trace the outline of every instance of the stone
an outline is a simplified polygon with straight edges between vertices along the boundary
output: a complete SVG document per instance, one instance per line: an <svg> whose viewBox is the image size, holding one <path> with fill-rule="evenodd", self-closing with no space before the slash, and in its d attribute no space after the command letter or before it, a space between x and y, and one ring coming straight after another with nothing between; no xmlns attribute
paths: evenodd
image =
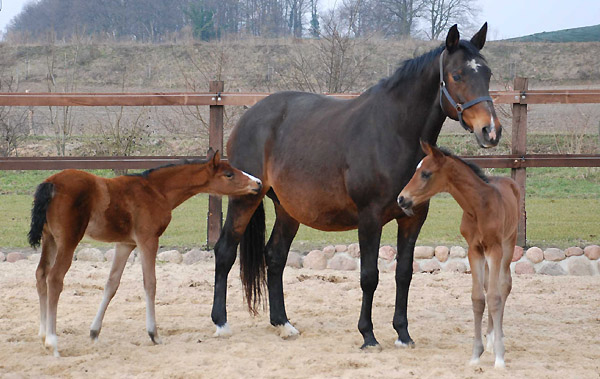
<svg viewBox="0 0 600 379"><path fill-rule="evenodd" d="M6 262L13 263L20 260L26 259L25 255L23 253L19 252L11 252L6 255Z"/></svg>
<svg viewBox="0 0 600 379"><path fill-rule="evenodd" d="M443 269L443 271L451 272L466 273L467 271L467 267L465 263L463 261L459 260L452 260L447 263Z"/></svg>
<svg viewBox="0 0 600 379"><path fill-rule="evenodd" d="M4 262L6 259L6 257L4 253L2 252L0 252L0 262Z"/></svg>
<svg viewBox="0 0 600 379"><path fill-rule="evenodd" d="M427 272L431 273L436 272L441 270L441 267L438 261L434 259L430 259L421 262L420 267L423 272Z"/></svg>
<svg viewBox="0 0 600 379"><path fill-rule="evenodd" d="M567 266L569 275L580 276L588 276L593 275L593 271L591 262L586 257L582 256L575 256L568 259Z"/></svg>
<svg viewBox="0 0 600 379"><path fill-rule="evenodd" d="M523 248L519 246L515 246L513 252L512 262L515 262L521 259L524 253Z"/></svg>
<svg viewBox="0 0 600 379"><path fill-rule="evenodd" d="M467 252L463 247L459 246L452 246L450 249L450 258L464 258L467 256Z"/></svg>
<svg viewBox="0 0 600 379"><path fill-rule="evenodd" d="M418 262L414 261L413 262L413 273L417 273L421 272L420 264Z"/></svg>
<svg viewBox="0 0 600 379"><path fill-rule="evenodd" d="M584 254L584 250L578 247L570 247L566 249L564 253L565 253L566 257L576 256L580 256Z"/></svg>
<svg viewBox="0 0 600 379"><path fill-rule="evenodd" d="M358 266L356 260L345 253L338 253L331 259L330 259L327 265L327 268L336 270L351 271L356 270Z"/></svg>
<svg viewBox="0 0 600 379"><path fill-rule="evenodd" d="M585 256L589 258L588 259L592 260L596 260L600 258L600 246L596 245L591 245L586 247L585 246L584 252Z"/></svg>
<svg viewBox="0 0 600 379"><path fill-rule="evenodd" d="M538 247L532 247L527 250L525 254L526 258L534 264L536 264L542 262L544 258L544 254L542 250Z"/></svg>
<svg viewBox="0 0 600 379"><path fill-rule="evenodd" d="M214 259L214 253L211 251L207 251L196 248L194 248L182 255L182 263L189 265L200 262L206 262L210 261Z"/></svg>
<svg viewBox="0 0 600 379"><path fill-rule="evenodd" d="M336 252L345 252L347 250L347 246L345 245L339 244L334 246L336 247L335 248Z"/></svg>
<svg viewBox="0 0 600 379"><path fill-rule="evenodd" d="M29 255L27 259L30 261L38 263L40 261L41 257L41 253L34 253L30 255Z"/></svg>
<svg viewBox="0 0 600 379"><path fill-rule="evenodd" d="M523 261L521 262L517 262L515 265L515 274L519 275L528 274L535 274L535 270L532 263L527 261Z"/></svg>
<svg viewBox="0 0 600 379"><path fill-rule="evenodd" d="M565 275L567 274L563 268L561 267L559 263L553 262L546 262L538 271L539 274L548 275L554 276Z"/></svg>
<svg viewBox="0 0 600 379"><path fill-rule="evenodd" d="M298 252L294 251L290 251L288 254L286 265L287 266L295 268L302 268L302 262L303 258L301 254Z"/></svg>
<svg viewBox="0 0 600 379"><path fill-rule="evenodd" d="M76 255L76 260L80 261L99 262L104 262L105 258L104 259L104 255L99 249L95 248L82 248Z"/></svg>
<svg viewBox="0 0 600 379"><path fill-rule="evenodd" d="M449 254L449 248L445 246L437 246L434 250L434 256L441 262L445 262L448 260Z"/></svg>
<svg viewBox="0 0 600 379"><path fill-rule="evenodd" d="M115 255L116 249L114 248L110 249L104 254L105 261L112 262L114 258L114 253ZM129 263L133 263L135 259L135 253L132 251L128 257L127 262Z"/></svg>
<svg viewBox="0 0 600 379"><path fill-rule="evenodd" d="M387 272L395 272L397 264L396 260L392 261L391 262L381 258L379 258L378 261L378 267L380 271Z"/></svg>
<svg viewBox="0 0 600 379"><path fill-rule="evenodd" d="M348 244L348 248L347 252L351 257L356 258L360 258L360 247L359 243L354 243L349 245Z"/></svg>
<svg viewBox="0 0 600 379"><path fill-rule="evenodd" d="M382 246L379 250L379 257L385 259L389 261L393 260L396 256L396 249L395 249L391 246Z"/></svg>
<svg viewBox="0 0 600 379"><path fill-rule="evenodd" d="M434 254L434 248L430 246L416 246L414 249L414 259L429 259L433 258Z"/></svg>
<svg viewBox="0 0 600 379"><path fill-rule="evenodd" d="M182 255L179 251L175 250L169 250L159 253L157 256L157 260L160 262L176 263L177 264L182 263L183 259Z"/></svg>
<svg viewBox="0 0 600 379"><path fill-rule="evenodd" d="M336 252L336 248L332 245L328 245L330 246L327 246L322 250L325 255L327 259L331 259L335 254Z"/></svg>
<svg viewBox="0 0 600 379"><path fill-rule="evenodd" d="M303 263L303 267L311 269L325 269L327 266L327 259L322 251L318 250L313 250L307 254L304 258Z"/></svg>
<svg viewBox="0 0 600 379"><path fill-rule="evenodd" d="M549 248L544 251L544 259L548 261L552 261L554 262L561 261L565 259L565 255L563 251L559 249L555 248Z"/></svg>

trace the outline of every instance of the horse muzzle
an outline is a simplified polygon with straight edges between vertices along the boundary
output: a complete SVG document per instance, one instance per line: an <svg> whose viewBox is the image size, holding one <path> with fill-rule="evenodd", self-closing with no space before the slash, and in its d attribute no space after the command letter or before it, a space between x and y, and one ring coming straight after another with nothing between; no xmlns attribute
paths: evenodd
<svg viewBox="0 0 600 379"><path fill-rule="evenodd" d="M496 125L488 125L474 131L478 144L483 148L489 148L497 146L501 138L502 132L502 127L500 124Z"/></svg>
<svg viewBox="0 0 600 379"><path fill-rule="evenodd" d="M410 216L414 215L414 213L412 209L413 207L413 200L400 194L397 199L397 202L399 206L404 212L406 215Z"/></svg>

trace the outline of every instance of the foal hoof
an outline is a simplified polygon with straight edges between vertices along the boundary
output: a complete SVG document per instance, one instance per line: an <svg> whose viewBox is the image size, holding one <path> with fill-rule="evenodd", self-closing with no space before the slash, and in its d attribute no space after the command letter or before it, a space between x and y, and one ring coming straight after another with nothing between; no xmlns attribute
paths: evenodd
<svg viewBox="0 0 600 379"><path fill-rule="evenodd" d="M226 338L231 336L232 335L232 331L228 323L226 323L221 326L217 325L216 330L213 336L216 337Z"/></svg>
<svg viewBox="0 0 600 379"><path fill-rule="evenodd" d="M287 322L283 325L281 325L277 326L279 332L279 336L283 339L287 340L291 340L296 338L298 337L300 333L290 322Z"/></svg>
<svg viewBox="0 0 600 379"><path fill-rule="evenodd" d="M478 358L473 358L469 361L469 365L474 366L476 366L480 364L480 359Z"/></svg>
<svg viewBox="0 0 600 379"><path fill-rule="evenodd" d="M96 330L90 330L90 337L92 341L92 342L97 343L100 331Z"/></svg>
<svg viewBox="0 0 600 379"><path fill-rule="evenodd" d="M162 344L162 341L156 332L148 332L148 334L151 340L155 345L160 344Z"/></svg>
<svg viewBox="0 0 600 379"><path fill-rule="evenodd" d="M494 369L505 369L506 367L504 360L496 359L494 367L496 368Z"/></svg>
<svg viewBox="0 0 600 379"><path fill-rule="evenodd" d="M401 348L415 348L415 344L413 340L409 340L408 342L404 342L399 339L397 339L394 344L395 344L396 347Z"/></svg>

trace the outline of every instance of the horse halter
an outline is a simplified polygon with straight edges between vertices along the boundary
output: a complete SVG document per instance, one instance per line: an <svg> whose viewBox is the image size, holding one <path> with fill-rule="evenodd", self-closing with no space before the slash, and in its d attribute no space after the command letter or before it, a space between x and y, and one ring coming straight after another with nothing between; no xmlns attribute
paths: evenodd
<svg viewBox="0 0 600 379"><path fill-rule="evenodd" d="M443 96L447 97L446 98L452 106L457 111L459 123L463 128L473 134L473 131L465 123L462 116L463 111L481 102L488 101L493 103L493 99L489 96L481 96L465 103L461 104L456 102L452 97L447 89L443 74L443 60L444 54L446 50L443 50L440 56L439 62L440 80L440 106L444 112L443 103Z"/></svg>

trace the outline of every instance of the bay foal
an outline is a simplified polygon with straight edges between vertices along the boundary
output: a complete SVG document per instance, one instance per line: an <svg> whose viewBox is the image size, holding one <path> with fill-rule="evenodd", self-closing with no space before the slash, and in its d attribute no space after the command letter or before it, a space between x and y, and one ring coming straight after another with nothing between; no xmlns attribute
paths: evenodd
<svg viewBox="0 0 600 379"><path fill-rule="evenodd" d="M171 211L190 197L201 192L207 192L225 195L245 195L258 193L262 187L261 181L221 161L217 151L206 161L195 160L148 170L140 174L127 175L109 179L99 177L83 171L69 169L51 176L38 186L34 198L29 242L33 248L42 244L41 258L36 272L37 286L40 304L40 335L47 348L52 348L55 356L59 356L57 344L56 327L57 305L63 286L63 279L71 264L75 248L85 234L96 240L116 243L116 251L102 301L97 314L91 326L90 335L93 340L97 340L105 312L118 287L128 257L136 245L140 250L146 300L146 319L147 331L153 343L159 343L156 324L154 303L156 286L155 263L159 239L171 220Z"/></svg>
<svg viewBox="0 0 600 379"><path fill-rule="evenodd" d="M439 192L449 192L459 204L464 211L460 228L461 233L468 243L468 257L472 273L472 300L474 316L474 342L471 363L477 365L484 350L481 333L481 326L486 300L484 288L487 293L488 315L488 347L493 345L495 354L495 367L505 367L502 324L505 302L511 290L512 283L510 265L516 240L520 194L518 186L512 179L504 177L486 177L479 168L422 141L420 146L427 155L418 166L414 175L398 196L398 204L410 216L413 207L426 201Z"/></svg>

